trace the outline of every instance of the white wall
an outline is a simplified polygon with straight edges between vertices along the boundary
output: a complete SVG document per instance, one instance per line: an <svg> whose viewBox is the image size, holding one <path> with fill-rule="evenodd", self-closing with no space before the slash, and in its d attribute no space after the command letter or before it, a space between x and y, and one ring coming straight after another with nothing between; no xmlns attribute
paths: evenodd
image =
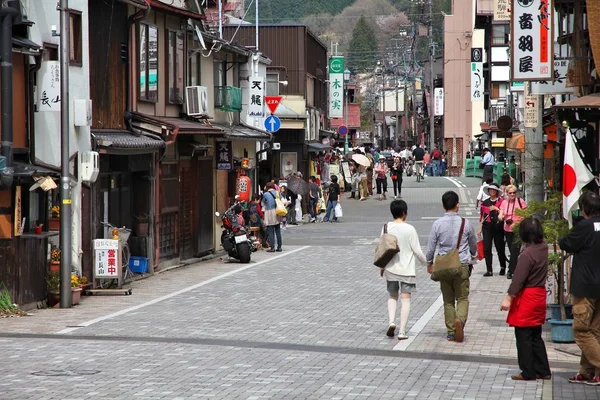
<svg viewBox="0 0 600 400"><path fill-rule="evenodd" d="M36 161L60 168L60 112L35 112L34 116L35 132L35 149ZM89 80L89 61L88 14L87 10L88 0L70 0L69 7L82 13L82 67L70 66L69 71L69 93L72 111L72 103L75 99L90 99ZM30 39L40 45L45 42L60 45L60 37L52 37L51 26L55 25L60 30L60 15L56 5L56 1L40 0L28 0L28 18L35 23L30 29ZM74 267L80 272L81 238L81 181L78 176L72 191L73 225L72 223L73 237L72 258ZM73 122L73 115L71 110L70 123L70 136L69 151L71 156L79 152L91 150L90 127L74 127ZM70 171L74 171L74 165L71 165Z"/></svg>

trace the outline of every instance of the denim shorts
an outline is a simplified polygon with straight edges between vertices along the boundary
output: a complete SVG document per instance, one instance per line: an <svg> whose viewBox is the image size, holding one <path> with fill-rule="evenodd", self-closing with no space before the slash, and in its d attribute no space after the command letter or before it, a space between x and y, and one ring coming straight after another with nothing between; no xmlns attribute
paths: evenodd
<svg viewBox="0 0 600 400"><path fill-rule="evenodd" d="M398 292L403 293L412 293L416 292L416 284L411 284L403 282L395 281L387 281L387 289L389 294L394 295L392 294L397 294Z"/></svg>

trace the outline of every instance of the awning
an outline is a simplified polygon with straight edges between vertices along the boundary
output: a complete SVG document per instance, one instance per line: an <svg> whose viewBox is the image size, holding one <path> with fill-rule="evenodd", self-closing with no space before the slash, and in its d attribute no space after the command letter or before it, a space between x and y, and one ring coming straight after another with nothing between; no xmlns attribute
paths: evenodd
<svg viewBox="0 0 600 400"><path fill-rule="evenodd" d="M12 47L13 51L22 53L30 55L39 55L41 46L30 40L26 38L17 36L12 36Z"/></svg>
<svg viewBox="0 0 600 400"><path fill-rule="evenodd" d="M593 109L600 108L600 93L596 93L585 96L560 104L553 106L553 108L558 110L571 109Z"/></svg>
<svg viewBox="0 0 600 400"><path fill-rule="evenodd" d="M60 171L54 170L48 168L30 164L18 162L13 162L14 176L17 177L26 177L45 176L60 177Z"/></svg>
<svg viewBox="0 0 600 400"><path fill-rule="evenodd" d="M133 132L124 130L92 130L92 136L100 153L109 154L121 154L125 155L132 154L141 154L152 153L165 147L165 141L142 135L134 134Z"/></svg>
<svg viewBox="0 0 600 400"><path fill-rule="evenodd" d="M506 147L507 149L516 150L522 152L524 152L525 144L525 134L521 133L513 133L513 136L506 141Z"/></svg>
<svg viewBox="0 0 600 400"><path fill-rule="evenodd" d="M228 126L226 125L214 124L218 127L222 129L226 138L238 140L268 141L272 138L270 134L265 131L260 130L249 126L237 125Z"/></svg>
<svg viewBox="0 0 600 400"><path fill-rule="evenodd" d="M169 13L187 18L196 19L196 20L205 19L204 15L191 12L185 9L174 6L166 3L159 0L146 0L152 9L157 10L161 10L165 12L169 12Z"/></svg>
<svg viewBox="0 0 600 400"><path fill-rule="evenodd" d="M331 131L323 129L320 129L319 132L320 136L333 136L337 133L335 131Z"/></svg>
<svg viewBox="0 0 600 400"><path fill-rule="evenodd" d="M332 148L330 145L326 145L322 143L316 142L312 143L309 143L308 146L308 151L311 152L317 152L324 151L328 150Z"/></svg>
<svg viewBox="0 0 600 400"><path fill-rule="evenodd" d="M169 143L174 142L178 134L189 135L204 135L223 136L223 129L211 125L207 122L201 122L172 117L157 117L136 112L132 112L132 126L137 129L160 135Z"/></svg>

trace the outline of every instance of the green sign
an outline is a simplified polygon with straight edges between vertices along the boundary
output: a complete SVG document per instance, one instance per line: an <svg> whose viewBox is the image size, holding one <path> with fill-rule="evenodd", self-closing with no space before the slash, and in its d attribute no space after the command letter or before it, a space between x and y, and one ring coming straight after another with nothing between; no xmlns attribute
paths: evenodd
<svg viewBox="0 0 600 400"><path fill-rule="evenodd" d="M342 56L334 56L330 58L329 63L329 73L339 73L343 74L344 70L344 57Z"/></svg>

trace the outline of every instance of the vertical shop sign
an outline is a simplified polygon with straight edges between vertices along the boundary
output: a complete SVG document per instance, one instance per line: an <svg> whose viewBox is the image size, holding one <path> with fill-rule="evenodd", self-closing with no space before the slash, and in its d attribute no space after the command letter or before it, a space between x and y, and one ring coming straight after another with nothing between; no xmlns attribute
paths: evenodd
<svg viewBox="0 0 600 400"><path fill-rule="evenodd" d="M484 89L483 66L483 53L482 48L472 48L471 51L471 102L481 102L485 100L483 95Z"/></svg>
<svg viewBox="0 0 600 400"><path fill-rule="evenodd" d="M329 106L328 110L329 114L329 118L338 118L343 117L343 113L344 109L343 105L344 101L343 97L344 87L344 78L343 74L344 70L344 57L338 56L332 56L329 61Z"/></svg>
<svg viewBox="0 0 600 400"><path fill-rule="evenodd" d="M233 160L232 141L216 141L216 170L233 170Z"/></svg>
<svg viewBox="0 0 600 400"><path fill-rule="evenodd" d="M264 117L264 81L263 77L250 77L249 92L248 116L253 117Z"/></svg>

